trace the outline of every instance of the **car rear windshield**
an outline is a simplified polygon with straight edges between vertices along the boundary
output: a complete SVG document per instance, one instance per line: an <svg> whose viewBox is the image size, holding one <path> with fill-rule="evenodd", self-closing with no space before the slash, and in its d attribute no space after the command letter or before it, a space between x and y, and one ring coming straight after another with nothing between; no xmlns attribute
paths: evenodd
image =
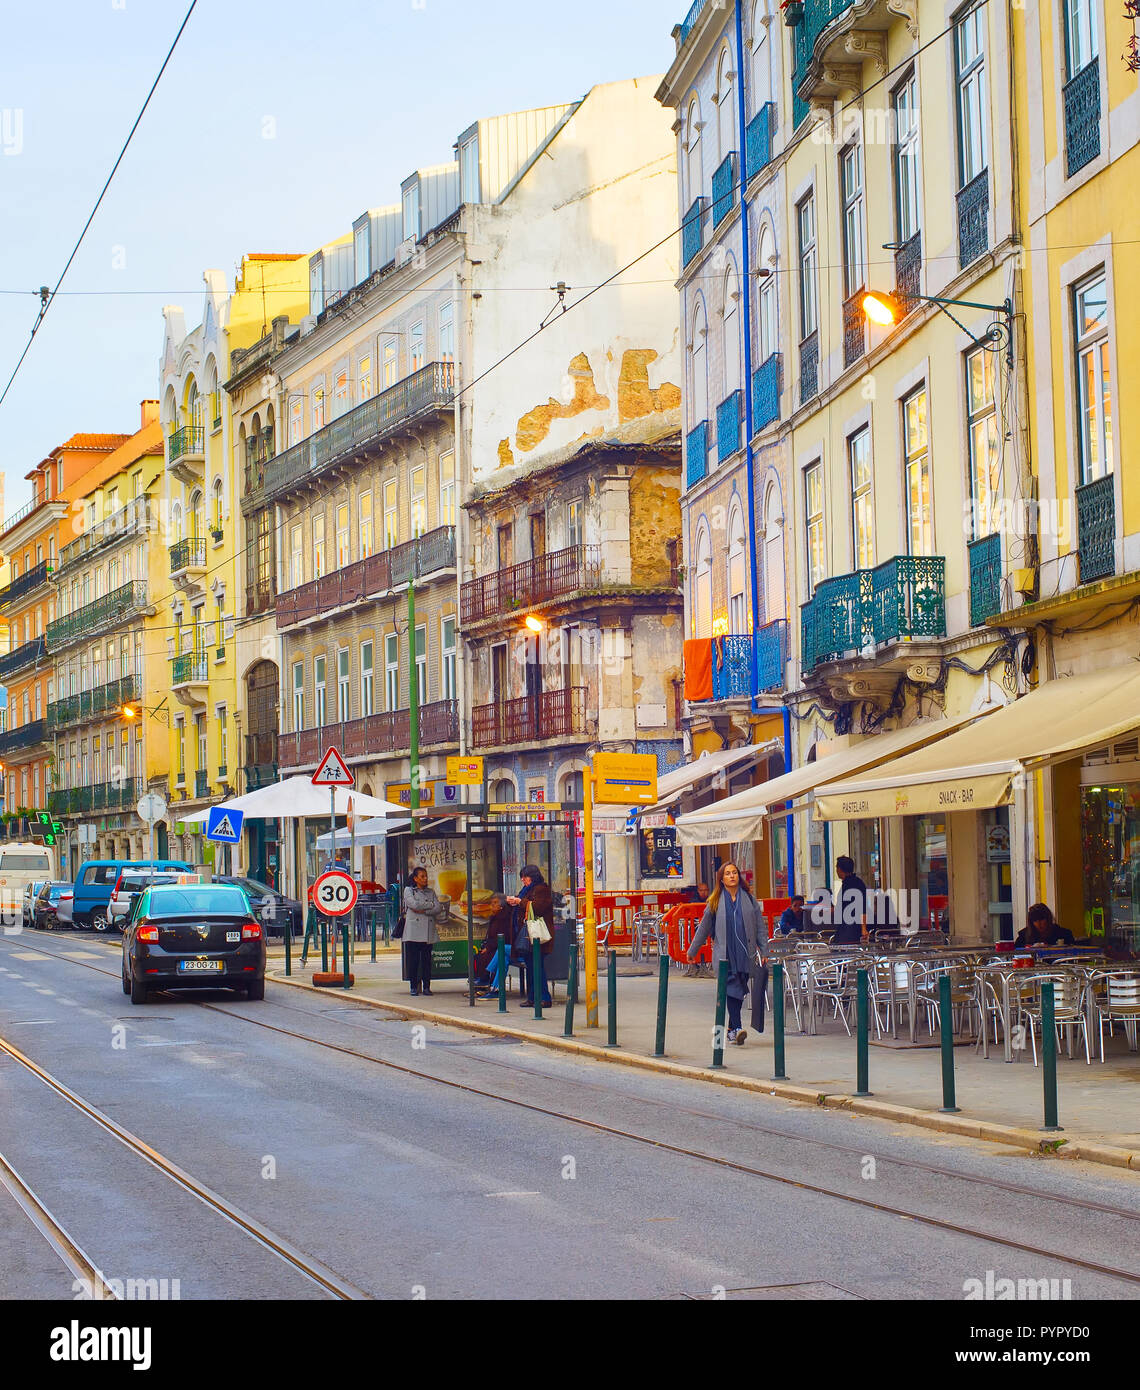
<svg viewBox="0 0 1140 1390"><path fill-rule="evenodd" d="M249 915L250 909L245 894L238 888L226 886L171 886L155 887L151 892L148 915L152 917L194 915Z"/></svg>
<svg viewBox="0 0 1140 1390"><path fill-rule="evenodd" d="M33 853L3 853L0 857L0 871L38 871L42 872L50 869L50 859L45 855Z"/></svg>

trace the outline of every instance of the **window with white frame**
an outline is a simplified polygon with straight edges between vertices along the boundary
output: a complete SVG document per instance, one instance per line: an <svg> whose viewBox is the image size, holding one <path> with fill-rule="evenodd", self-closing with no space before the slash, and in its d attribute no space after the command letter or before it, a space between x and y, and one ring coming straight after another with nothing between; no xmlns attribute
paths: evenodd
<svg viewBox="0 0 1140 1390"><path fill-rule="evenodd" d="M690 365L690 398L692 402L692 412L690 428L709 418L708 401L707 353L707 324L703 304L698 303L694 316L689 355Z"/></svg>
<svg viewBox="0 0 1140 1390"><path fill-rule="evenodd" d="M219 775L226 775L228 767L228 742L227 719L227 706L219 705L216 710L218 726L219 748Z"/></svg>
<svg viewBox="0 0 1140 1390"><path fill-rule="evenodd" d="M478 133L461 142L459 149L460 183L460 198L462 203L479 203L481 198Z"/></svg>
<svg viewBox="0 0 1140 1390"><path fill-rule="evenodd" d="M293 680L292 687L292 721L294 733L305 729L305 716L304 663L299 661L293 664L292 671Z"/></svg>
<svg viewBox="0 0 1140 1390"><path fill-rule="evenodd" d="M996 365L993 352L981 345L965 355L969 478L971 505L971 539L980 539L993 533L995 526L995 505L999 490L1000 446L995 394Z"/></svg>
<svg viewBox="0 0 1140 1390"><path fill-rule="evenodd" d="M397 483L394 478L385 482L384 487L384 545L387 550L397 546L398 540Z"/></svg>
<svg viewBox="0 0 1140 1390"><path fill-rule="evenodd" d="M422 319L411 326L409 337L409 373L415 373L423 368L425 359L425 328Z"/></svg>
<svg viewBox="0 0 1140 1390"><path fill-rule="evenodd" d="M371 640L360 643L360 717L370 717L374 712L374 661L373 644Z"/></svg>
<svg viewBox="0 0 1140 1390"><path fill-rule="evenodd" d="M326 679L327 661L325 656L317 656L314 661L315 717L316 727L323 728L326 723Z"/></svg>
<svg viewBox="0 0 1140 1390"><path fill-rule="evenodd" d="M823 468L821 461L816 461L804 470L804 485L808 595L810 599L820 581L826 576Z"/></svg>
<svg viewBox="0 0 1140 1390"><path fill-rule="evenodd" d="M874 567L875 544L872 481L871 439L869 428L865 427L848 438L847 447L851 494L853 565L855 569L870 569Z"/></svg>
<svg viewBox="0 0 1140 1390"><path fill-rule="evenodd" d="M421 707L428 701L427 665L427 626L417 626L415 630L415 654L416 676L419 703Z"/></svg>
<svg viewBox="0 0 1140 1390"><path fill-rule="evenodd" d="M1070 79L1076 75L1099 55L1097 0L1063 0L1065 26L1067 75Z"/></svg>
<svg viewBox="0 0 1140 1390"><path fill-rule="evenodd" d="M438 517L440 526L454 526L456 522L456 484L454 451L448 450L439 456L439 482Z"/></svg>
<svg viewBox="0 0 1140 1390"><path fill-rule="evenodd" d="M311 402L312 428L315 433L325 425L325 395L323 386L318 386L312 391Z"/></svg>
<svg viewBox="0 0 1140 1390"><path fill-rule="evenodd" d="M350 707L350 682L349 653L348 648L337 650L337 701L338 721L346 722L351 718Z"/></svg>
<svg viewBox="0 0 1140 1390"><path fill-rule="evenodd" d="M372 354L369 352L358 359L358 379L359 401L363 402L372 397L373 388Z"/></svg>
<svg viewBox="0 0 1140 1390"><path fill-rule="evenodd" d="M693 595L693 636L699 638L712 636L712 575L711 542L707 528L702 524L698 529L696 544L696 562L694 568Z"/></svg>
<svg viewBox="0 0 1140 1390"><path fill-rule="evenodd" d="M385 636L385 689L387 709L390 713L399 709L399 659L398 634L392 633Z"/></svg>
<svg viewBox="0 0 1140 1390"><path fill-rule="evenodd" d="M583 544L582 505L581 499L567 503L567 546L571 548L577 547Z"/></svg>
<svg viewBox="0 0 1140 1390"><path fill-rule="evenodd" d="M865 219L863 186L862 151L860 143L856 140L841 151L839 159L842 208L842 240L844 279L844 298L849 299L866 285Z"/></svg>
<svg viewBox="0 0 1140 1390"><path fill-rule="evenodd" d="M729 50L725 48L721 55L718 67L717 86L717 111L718 163L724 161L730 153L736 149L735 131L736 127L736 106L732 60Z"/></svg>
<svg viewBox="0 0 1140 1390"><path fill-rule="evenodd" d="M987 167L986 134L985 28L986 10L983 5L968 11L955 27L955 51L957 75L957 102L959 169L959 187L965 187Z"/></svg>
<svg viewBox="0 0 1140 1390"><path fill-rule="evenodd" d="M686 125L687 140L686 145L687 205L691 205L701 196L703 183L700 107L694 98L689 104Z"/></svg>
<svg viewBox="0 0 1140 1390"><path fill-rule="evenodd" d="M1114 468L1113 414L1109 354L1107 283L1105 274L1102 268L1094 276L1075 287L1073 294L1075 323L1078 429L1078 446L1081 484L1085 484L1112 473Z"/></svg>
<svg viewBox="0 0 1140 1390"><path fill-rule="evenodd" d="M739 284L735 267L730 265L724 281L723 346L722 359L724 366L724 395L726 399L740 387L741 370L740 363L741 341L739 325Z"/></svg>
<svg viewBox="0 0 1140 1390"><path fill-rule="evenodd" d="M738 505L733 507L730 518L727 560L729 633L742 635L748 631L746 586L747 582L747 556L742 509Z"/></svg>
<svg viewBox="0 0 1140 1390"><path fill-rule="evenodd" d="M373 511L373 493L369 490L361 494L359 500L359 534L361 559L365 559L372 555L374 550Z"/></svg>
<svg viewBox="0 0 1140 1390"><path fill-rule="evenodd" d="M324 269L323 260L318 257L310 262L310 313L316 315L322 314L324 307Z"/></svg>
<svg viewBox="0 0 1140 1390"><path fill-rule="evenodd" d="M765 12L765 0L756 0L753 10L752 27L752 110L755 115L772 97L772 57Z"/></svg>
<svg viewBox="0 0 1140 1390"><path fill-rule="evenodd" d="M446 616L441 619L441 698L445 700L456 700L456 620L454 616Z"/></svg>
<svg viewBox="0 0 1140 1390"><path fill-rule="evenodd" d="M411 533L413 538L421 536L427 531L426 469L425 465L418 465L411 470Z"/></svg>
<svg viewBox="0 0 1140 1390"><path fill-rule="evenodd" d="M402 200L402 224L404 240L413 239L419 240L420 234L420 191L418 182L403 193Z"/></svg>
<svg viewBox="0 0 1140 1390"><path fill-rule="evenodd" d="M383 344L382 355L383 387L387 389L395 385L399 379L398 364L398 341L394 338L390 338Z"/></svg>
<svg viewBox="0 0 1140 1390"><path fill-rule="evenodd" d="M371 275L371 220L366 218L354 228L354 283L359 284Z"/></svg>
<svg viewBox="0 0 1140 1390"><path fill-rule="evenodd" d="M332 418L337 419L350 409L350 390L349 377L347 369L342 369L336 373L334 380L332 411Z"/></svg>
<svg viewBox="0 0 1140 1390"><path fill-rule="evenodd" d="M289 413L288 436L290 446L297 444L303 439L303 399L300 395L289 398Z"/></svg>
<svg viewBox="0 0 1140 1390"><path fill-rule="evenodd" d="M817 250L814 196L809 194L796 206L797 220L800 308L800 340L807 340L818 328L817 269Z"/></svg>
<svg viewBox="0 0 1140 1390"><path fill-rule="evenodd" d="M771 272L768 262L771 254L771 239L766 228L760 239L758 261L758 283L757 306L758 330L758 361L762 363L768 360L778 349L776 278Z"/></svg>
<svg viewBox="0 0 1140 1390"><path fill-rule="evenodd" d="M303 526L299 522L291 526L290 541L290 557L289 580L291 588L296 588L304 584L304 565Z"/></svg>
<svg viewBox="0 0 1140 1390"><path fill-rule="evenodd" d="M323 513L312 518L313 579L321 578L326 573L325 554L325 518Z"/></svg>
<svg viewBox="0 0 1140 1390"><path fill-rule="evenodd" d="M439 307L439 344L438 361L448 363L455 361L455 340L454 307L452 301L448 300Z"/></svg>
<svg viewBox="0 0 1140 1390"><path fill-rule="evenodd" d="M350 531L350 514L349 503L338 504L336 511L336 554L337 568L343 568L351 562Z"/></svg>
<svg viewBox="0 0 1140 1390"><path fill-rule="evenodd" d="M783 520L778 486L772 481L766 492L764 511L764 549L765 611L769 622L786 618L786 593L783 550Z"/></svg>
<svg viewBox="0 0 1140 1390"><path fill-rule="evenodd" d="M925 383L902 402L907 531L908 553L912 555L933 555L933 535L930 455L927 413L928 405Z"/></svg>
<svg viewBox="0 0 1140 1390"><path fill-rule="evenodd" d="M916 75L912 72L908 78L892 92L892 110L894 125L894 176L896 207L896 229L898 242L906 242L920 230L920 185L921 171L919 151L919 118Z"/></svg>

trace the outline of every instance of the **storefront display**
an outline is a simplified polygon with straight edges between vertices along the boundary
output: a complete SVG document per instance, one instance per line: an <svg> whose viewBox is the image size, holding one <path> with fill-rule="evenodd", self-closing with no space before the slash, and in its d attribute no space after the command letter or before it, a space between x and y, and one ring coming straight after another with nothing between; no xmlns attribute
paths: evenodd
<svg viewBox="0 0 1140 1390"><path fill-rule="evenodd" d="M1140 945L1140 783L1084 788L1082 795L1082 855L1084 874L1084 912L1083 933L1091 937L1115 937L1135 951Z"/></svg>

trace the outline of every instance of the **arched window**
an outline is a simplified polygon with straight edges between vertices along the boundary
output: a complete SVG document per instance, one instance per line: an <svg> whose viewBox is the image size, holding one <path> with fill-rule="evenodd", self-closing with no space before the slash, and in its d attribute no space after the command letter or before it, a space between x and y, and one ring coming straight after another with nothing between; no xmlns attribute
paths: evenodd
<svg viewBox="0 0 1140 1390"><path fill-rule="evenodd" d="M183 526L182 509L179 503L175 502L172 506L171 511L171 539L173 543L183 539Z"/></svg>
<svg viewBox="0 0 1140 1390"><path fill-rule="evenodd" d="M756 0L753 12L752 33L752 109L755 115L763 106L772 99L773 84L772 63L772 46L769 41L769 17L767 13L765 0Z"/></svg>
<svg viewBox="0 0 1140 1390"><path fill-rule="evenodd" d="M769 228L764 226L760 234L757 259L757 363L762 364L778 350L777 302L776 297L776 276L773 272L774 242Z"/></svg>
<svg viewBox="0 0 1140 1390"><path fill-rule="evenodd" d="M690 428L709 418L706 341L707 337L707 320L702 302L698 301L693 317L690 351L690 398L692 405Z"/></svg>
<svg viewBox="0 0 1140 1390"><path fill-rule="evenodd" d="M727 573L729 604L729 632L733 634L746 634L749 630L747 592L747 555L743 511L737 500L731 510L729 525L729 541L727 557Z"/></svg>
<svg viewBox="0 0 1140 1390"><path fill-rule="evenodd" d="M724 160L730 152L736 149L735 95L730 52L726 47L721 55L718 67L717 84L717 110L718 164Z"/></svg>
<svg viewBox="0 0 1140 1390"><path fill-rule="evenodd" d="M196 382L191 380L187 395L187 413L188 423L198 429L202 428L204 421L204 403L202 398L199 394Z"/></svg>
<svg viewBox="0 0 1140 1390"><path fill-rule="evenodd" d="M686 126L686 184L688 192L687 201L689 206L701 196L703 185L700 108L695 97L689 104Z"/></svg>
<svg viewBox="0 0 1140 1390"><path fill-rule="evenodd" d="M783 519L780 498L777 486L773 481L768 487L765 495L764 516L764 562L766 613L768 622L786 618L786 594L784 572L783 539Z"/></svg>
<svg viewBox="0 0 1140 1390"><path fill-rule="evenodd" d="M692 618L695 637L710 637L712 633L712 577L711 540L706 526L702 523L697 533L693 591L693 613Z"/></svg>
<svg viewBox="0 0 1140 1390"><path fill-rule="evenodd" d="M204 537L205 531L205 506L203 493L197 489L191 495L189 506L190 512L190 540L198 540Z"/></svg>
<svg viewBox="0 0 1140 1390"><path fill-rule="evenodd" d="M219 476L214 478L212 486L211 513L211 525L214 530L221 530L223 517L223 485L222 480Z"/></svg>
<svg viewBox="0 0 1140 1390"><path fill-rule="evenodd" d="M740 360L741 350L738 277L734 266L730 266L724 281L722 358L724 365L724 399L740 388L741 381Z"/></svg>

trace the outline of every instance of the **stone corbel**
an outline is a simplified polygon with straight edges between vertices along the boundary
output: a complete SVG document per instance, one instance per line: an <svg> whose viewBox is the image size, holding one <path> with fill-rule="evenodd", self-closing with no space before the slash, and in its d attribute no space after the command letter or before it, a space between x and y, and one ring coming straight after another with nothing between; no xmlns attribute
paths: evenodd
<svg viewBox="0 0 1140 1390"><path fill-rule="evenodd" d="M881 77L887 72L887 47L886 34L881 32L857 30L850 31L845 37L844 42L845 51L849 56L865 62L870 61L874 63L876 74Z"/></svg>
<svg viewBox="0 0 1140 1390"><path fill-rule="evenodd" d="M840 91L858 92L862 86L862 78L861 65L855 64L826 63L822 66L821 79L823 83Z"/></svg>
<svg viewBox="0 0 1140 1390"><path fill-rule="evenodd" d="M934 684L938 680L940 672L940 663L935 660L925 660L911 663L907 666L906 673L908 680L917 684Z"/></svg>
<svg viewBox="0 0 1140 1390"><path fill-rule="evenodd" d="M896 681L891 673L858 673L845 678L843 683L847 699L868 702L878 707L884 707L893 695Z"/></svg>
<svg viewBox="0 0 1140 1390"><path fill-rule="evenodd" d="M889 13L896 14L905 20L908 32L911 38L917 42L919 36L918 17L918 5L917 0L886 0L886 7Z"/></svg>

